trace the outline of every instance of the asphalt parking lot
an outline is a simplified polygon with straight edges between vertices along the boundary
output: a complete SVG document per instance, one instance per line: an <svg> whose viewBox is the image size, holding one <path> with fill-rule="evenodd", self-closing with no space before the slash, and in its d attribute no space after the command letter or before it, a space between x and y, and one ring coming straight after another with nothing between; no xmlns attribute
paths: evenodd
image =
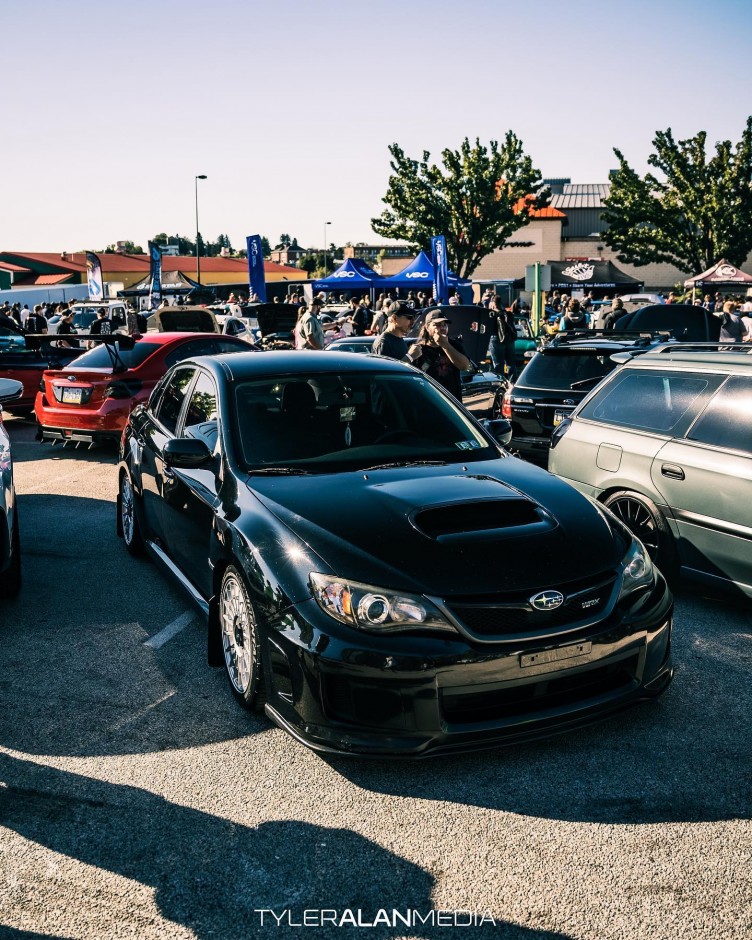
<svg viewBox="0 0 752 940"><path fill-rule="evenodd" d="M631 940L752 936L752 707L752 606L683 591L677 597L674 645L676 680L663 698L578 732L525 746L417 763L326 760L306 750L260 715L246 715L234 704L222 673L205 665L205 627L178 590L148 561L131 558L115 534L115 456L111 449L77 450L36 443L33 425L10 418L22 530L24 586L19 598L0 607L0 937L248 938L307 933L338 937L361 930L368 938L427 937L578 938Z"/></svg>

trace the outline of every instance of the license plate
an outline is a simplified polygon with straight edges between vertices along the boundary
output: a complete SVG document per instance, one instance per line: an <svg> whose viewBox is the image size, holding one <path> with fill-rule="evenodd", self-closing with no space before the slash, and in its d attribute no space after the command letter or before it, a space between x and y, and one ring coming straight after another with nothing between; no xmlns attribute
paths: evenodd
<svg viewBox="0 0 752 940"><path fill-rule="evenodd" d="M525 667L536 666L564 660L581 656L588 655L592 649L592 644L590 641L554 649L542 651L537 653L521 655L520 660L520 666Z"/></svg>
<svg viewBox="0 0 752 940"><path fill-rule="evenodd" d="M62 403L70 403L79 404L82 402L83 388L62 388Z"/></svg>

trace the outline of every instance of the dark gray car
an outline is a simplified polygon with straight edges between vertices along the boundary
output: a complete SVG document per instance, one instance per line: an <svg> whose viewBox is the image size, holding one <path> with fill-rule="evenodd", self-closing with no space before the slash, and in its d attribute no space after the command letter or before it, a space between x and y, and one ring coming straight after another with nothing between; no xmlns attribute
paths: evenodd
<svg viewBox="0 0 752 940"><path fill-rule="evenodd" d="M752 347L714 344L666 344L631 361L610 375L553 433L548 469L610 508L640 538L665 575L683 574L735 589L752 598Z"/></svg>

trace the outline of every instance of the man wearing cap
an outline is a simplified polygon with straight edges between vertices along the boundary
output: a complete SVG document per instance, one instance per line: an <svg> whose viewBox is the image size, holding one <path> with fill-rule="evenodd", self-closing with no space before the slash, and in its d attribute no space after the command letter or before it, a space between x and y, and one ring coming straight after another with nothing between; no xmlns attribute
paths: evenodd
<svg viewBox="0 0 752 940"><path fill-rule="evenodd" d="M64 309L61 313L61 319L57 331L57 336L65 336L66 340L60 340L59 345L75 348L80 348L80 341L69 338L77 332L73 325L74 310L70 309Z"/></svg>
<svg viewBox="0 0 752 940"><path fill-rule="evenodd" d="M450 339L448 333L450 321L439 307L427 313L417 342L409 348L408 357L413 364L446 388L457 400L461 400L461 386L460 373L471 369L471 365L458 338Z"/></svg>
<svg viewBox="0 0 752 940"><path fill-rule="evenodd" d="M391 306L388 316L386 329L374 340L371 351L375 354L399 360L406 359L408 352L408 345L404 338L410 330L416 315L414 311L405 304L399 303Z"/></svg>
<svg viewBox="0 0 752 940"><path fill-rule="evenodd" d="M324 349L324 339L322 326L318 318L320 303L319 298L313 298L308 309L303 308L305 311L300 318L296 326L296 348L319 350Z"/></svg>

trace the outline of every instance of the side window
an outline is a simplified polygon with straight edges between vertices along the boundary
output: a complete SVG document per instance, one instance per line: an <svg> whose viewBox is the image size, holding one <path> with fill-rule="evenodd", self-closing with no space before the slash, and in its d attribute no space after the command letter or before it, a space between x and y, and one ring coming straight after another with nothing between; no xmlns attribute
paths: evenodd
<svg viewBox="0 0 752 940"><path fill-rule="evenodd" d="M201 342L199 339L181 344L171 351L165 358L165 362L168 367L196 355L200 355Z"/></svg>
<svg viewBox="0 0 752 940"><path fill-rule="evenodd" d="M720 381L714 377L681 373L663 373L633 370L629 370L621 373L595 396L581 411L580 417L657 433L670 434L692 408L694 414Z"/></svg>
<svg viewBox="0 0 752 940"><path fill-rule="evenodd" d="M174 434L176 429L179 416L187 390L196 370L188 367L175 372L164 389L161 401L159 402L155 416L168 432Z"/></svg>
<svg viewBox="0 0 752 940"><path fill-rule="evenodd" d="M214 450L218 435L217 404L217 395L214 383L209 375L200 371L187 407L181 437L198 438L206 442L210 450Z"/></svg>
<svg viewBox="0 0 752 940"><path fill-rule="evenodd" d="M725 383L714 397L687 435L687 439L723 448L752 454L752 410L749 405L752 400L752 377L732 376Z"/></svg>

